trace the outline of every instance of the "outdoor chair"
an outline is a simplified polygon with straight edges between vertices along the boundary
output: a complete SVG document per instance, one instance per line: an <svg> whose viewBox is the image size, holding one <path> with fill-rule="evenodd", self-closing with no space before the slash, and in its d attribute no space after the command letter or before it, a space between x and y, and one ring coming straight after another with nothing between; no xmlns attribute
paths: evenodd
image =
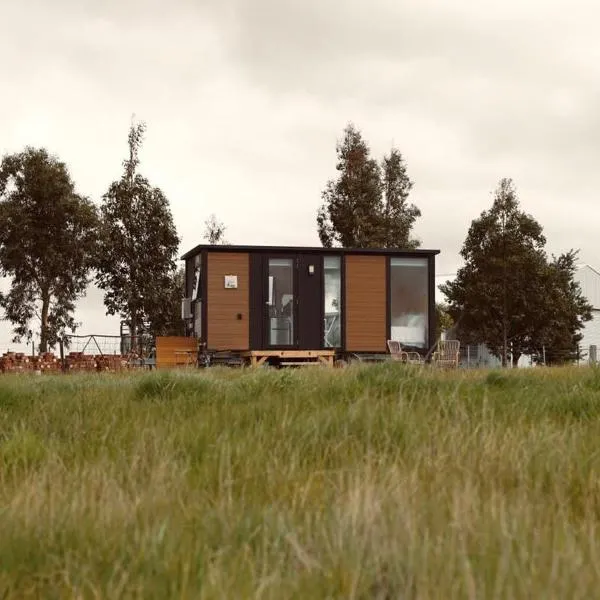
<svg viewBox="0 0 600 600"><path fill-rule="evenodd" d="M399 361L404 363L417 364L422 364L423 360L421 356L418 352L412 352L403 350L400 342L393 340L387 340L387 344L392 360Z"/></svg>
<svg viewBox="0 0 600 600"><path fill-rule="evenodd" d="M445 367L449 367L458 368L460 357L460 342L457 340L439 340L437 344L437 348L432 357L432 363L434 366Z"/></svg>

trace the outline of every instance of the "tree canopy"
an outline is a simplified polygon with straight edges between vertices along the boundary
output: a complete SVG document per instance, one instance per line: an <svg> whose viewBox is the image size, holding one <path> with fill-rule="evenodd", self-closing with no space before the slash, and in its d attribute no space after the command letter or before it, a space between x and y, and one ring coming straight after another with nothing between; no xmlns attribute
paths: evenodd
<svg viewBox="0 0 600 600"><path fill-rule="evenodd" d="M539 324L539 330L538 348L543 343L544 350L543 357L539 351L536 356L538 363L543 359L546 364L558 364L568 362L580 358L579 345L583 337L582 330L584 324L592 318L592 307L584 296L579 284L575 279L577 267L577 253L574 249L551 259L548 265L547 280L547 302L541 306L537 316Z"/></svg>
<svg viewBox="0 0 600 600"><path fill-rule="evenodd" d="M76 192L66 165L43 149L27 147L24 151L3 157L0 167L0 275L9 277L11 281L9 293L0 296L0 305L4 310L5 316L14 326L15 342L32 340L36 321L39 327L39 351L46 352L68 331L74 332L78 328L73 316L76 300L85 293L93 260L99 216L93 203Z"/></svg>
<svg viewBox="0 0 600 600"><path fill-rule="evenodd" d="M452 318L449 313L448 305L440 301L435 303L436 323L436 339L440 338L442 333L449 330L453 327L454 323Z"/></svg>
<svg viewBox="0 0 600 600"><path fill-rule="evenodd" d="M389 155L384 157L382 168L383 197L382 234L381 247L399 247L409 249L417 248L420 244L418 240L411 238L411 231L417 218L421 216L421 211L413 204L408 204L408 197L414 183L409 179L405 163L399 150L392 148Z"/></svg>
<svg viewBox="0 0 600 600"><path fill-rule="evenodd" d="M406 166L399 150L393 148L380 164L370 156L370 149L355 125L349 124L344 131L344 137L337 145L337 178L328 181L322 195L323 202L317 213L317 224L320 241L324 247L340 246L345 247L388 247L415 248L419 246L418 240L411 239L410 234L415 221L421 214L417 207L408 203L408 197L413 184L408 176Z"/></svg>
<svg viewBox="0 0 600 600"><path fill-rule="evenodd" d="M173 313L172 300L173 279L176 267L175 262L179 241L168 200L159 188L151 186L148 180L138 173L140 148L145 130L145 124L131 125L128 138L129 158L124 161L124 172L120 179L112 183L103 198L101 209L101 233L97 256L97 282L99 287L105 291L104 301L108 314L120 314L129 326L134 341L139 328L144 325L150 326L168 321Z"/></svg>
<svg viewBox="0 0 600 600"><path fill-rule="evenodd" d="M582 323L590 317L590 308L583 298L578 285L573 279L575 253L572 251L549 263L544 247L546 242L541 225L531 216L521 210L513 182L509 179L502 179L495 193L492 207L472 222L461 251L465 264L458 272L456 279L440 286L448 301L448 311L455 322L462 339L467 343L485 342L492 353L501 358L503 365L507 365L509 349L512 353L514 365L522 354L535 354L552 341L556 344L560 335L562 345L575 343Z"/></svg>
<svg viewBox="0 0 600 600"><path fill-rule="evenodd" d="M177 270L171 273L168 289L168 294L165 306L166 310L159 312L154 315L154 320L149 323L151 331L154 335L167 336L185 336L185 324L181 314L181 301L185 294L184 284L185 278L183 267L179 267Z"/></svg>

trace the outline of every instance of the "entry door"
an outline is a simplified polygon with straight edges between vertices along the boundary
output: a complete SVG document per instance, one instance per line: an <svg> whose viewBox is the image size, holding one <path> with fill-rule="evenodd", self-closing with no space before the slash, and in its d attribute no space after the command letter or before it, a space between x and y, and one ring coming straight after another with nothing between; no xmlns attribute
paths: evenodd
<svg viewBox="0 0 600 600"><path fill-rule="evenodd" d="M266 347L271 348L293 348L297 346L297 260L295 256L280 256L276 257L266 257L266 308L265 313Z"/></svg>
<svg viewBox="0 0 600 600"><path fill-rule="evenodd" d="M311 349L318 349L322 348L323 328L322 299L322 257L318 255L265 256L266 265L263 271L266 275L265 290L265 348Z"/></svg>

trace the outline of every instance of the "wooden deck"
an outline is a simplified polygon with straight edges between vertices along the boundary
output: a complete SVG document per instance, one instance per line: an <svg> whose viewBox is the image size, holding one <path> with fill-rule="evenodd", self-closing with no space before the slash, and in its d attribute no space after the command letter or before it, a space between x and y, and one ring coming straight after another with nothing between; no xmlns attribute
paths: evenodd
<svg viewBox="0 0 600 600"><path fill-rule="evenodd" d="M242 352L240 355L249 361L252 367L257 367L263 365L268 359L273 358L280 359L279 363L283 366L308 366L321 365L333 367L335 354L335 350L254 350Z"/></svg>

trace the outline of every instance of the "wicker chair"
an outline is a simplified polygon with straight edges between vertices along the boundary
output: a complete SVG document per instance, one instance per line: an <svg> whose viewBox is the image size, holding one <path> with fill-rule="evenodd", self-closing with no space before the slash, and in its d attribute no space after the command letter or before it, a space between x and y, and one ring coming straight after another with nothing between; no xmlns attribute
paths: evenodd
<svg viewBox="0 0 600 600"><path fill-rule="evenodd" d="M439 340L437 344L437 348L432 357L433 366L457 368L459 364L460 356L460 342L457 340Z"/></svg>
<svg viewBox="0 0 600 600"><path fill-rule="evenodd" d="M401 346L400 342L393 340L387 340L387 344L392 360L406 363L415 364L422 364L423 360L421 356L418 352L412 352L404 351Z"/></svg>

